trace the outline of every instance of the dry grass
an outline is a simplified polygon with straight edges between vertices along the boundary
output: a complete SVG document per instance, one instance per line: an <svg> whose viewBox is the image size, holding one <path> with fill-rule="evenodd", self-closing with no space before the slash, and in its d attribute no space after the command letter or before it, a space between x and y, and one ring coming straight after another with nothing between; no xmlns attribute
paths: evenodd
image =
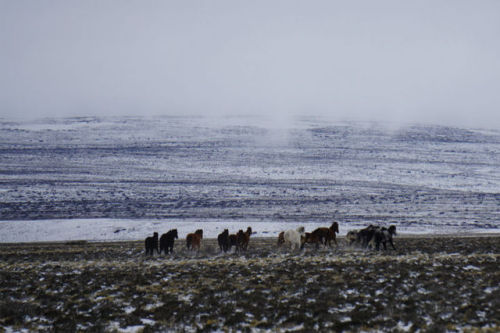
<svg viewBox="0 0 500 333"><path fill-rule="evenodd" d="M183 239L177 242L174 255L145 257L141 242L113 243L0 244L0 330L69 331L160 331L170 329L182 331L251 330L354 331L367 330L424 331L500 330L500 236L473 237L403 237L396 240L398 251L365 251L340 245L337 249L307 249L299 254L276 248L275 239L252 239L247 254L220 254L214 240L204 240L200 253L186 252Z"/></svg>

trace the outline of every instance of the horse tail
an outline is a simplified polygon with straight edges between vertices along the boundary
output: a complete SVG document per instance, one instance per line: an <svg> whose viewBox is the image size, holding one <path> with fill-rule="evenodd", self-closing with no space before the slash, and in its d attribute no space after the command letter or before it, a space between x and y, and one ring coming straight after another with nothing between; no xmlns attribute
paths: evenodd
<svg viewBox="0 0 500 333"><path fill-rule="evenodd" d="M145 248L146 256L149 252L149 238L148 236L145 240Z"/></svg>

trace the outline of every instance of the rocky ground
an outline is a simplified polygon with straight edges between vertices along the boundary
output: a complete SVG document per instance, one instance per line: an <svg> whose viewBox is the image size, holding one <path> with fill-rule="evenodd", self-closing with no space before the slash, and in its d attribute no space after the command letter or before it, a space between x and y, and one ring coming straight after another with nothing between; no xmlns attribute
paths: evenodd
<svg viewBox="0 0 500 333"><path fill-rule="evenodd" d="M256 330L299 331L419 331L498 331L500 327L500 236L485 236L410 237L398 236L396 243L397 249L378 252L347 247L341 238L337 249L309 249L295 253L276 247L275 238L253 238L247 253L220 254L214 239L204 240L200 253L186 252L183 238L177 242L174 255L144 257L142 242L87 243L83 242L59 243L0 244L0 331L16 331L24 329L31 331L161 331L165 330L188 331L252 331Z"/></svg>

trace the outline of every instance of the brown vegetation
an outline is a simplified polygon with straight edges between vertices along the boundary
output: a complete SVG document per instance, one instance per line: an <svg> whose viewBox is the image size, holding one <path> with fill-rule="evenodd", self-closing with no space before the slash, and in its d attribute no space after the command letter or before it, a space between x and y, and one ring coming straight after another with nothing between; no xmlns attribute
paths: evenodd
<svg viewBox="0 0 500 333"><path fill-rule="evenodd" d="M232 253L220 254L216 239L204 240L199 252L188 251L182 244L176 245L173 254L144 256L143 242L98 243L0 244L0 330L62 331L89 331L141 328L145 331L178 330L196 331L270 329L313 331L403 330L450 331L480 328L493 331L500 329L500 273L498 269L500 256L500 236L480 237L397 237L397 250L367 251L345 246L345 239L340 239L338 248L306 249L298 254L277 247L275 238L252 238L248 251L243 254Z"/></svg>

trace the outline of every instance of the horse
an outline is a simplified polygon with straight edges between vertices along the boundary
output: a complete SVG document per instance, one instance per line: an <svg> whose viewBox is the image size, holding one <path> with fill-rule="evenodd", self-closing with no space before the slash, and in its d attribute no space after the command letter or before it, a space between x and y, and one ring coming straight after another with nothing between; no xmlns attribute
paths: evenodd
<svg viewBox="0 0 500 333"><path fill-rule="evenodd" d="M350 230L346 235L346 241L348 245L348 246L352 246L356 241L357 243L358 235L358 231L356 230Z"/></svg>
<svg viewBox="0 0 500 333"><path fill-rule="evenodd" d="M174 239L178 239L178 234L177 229L172 229L167 232L160 237L160 247L159 254L160 252L160 255L163 250L165 254L172 253L173 253L174 241Z"/></svg>
<svg viewBox="0 0 500 333"><path fill-rule="evenodd" d="M331 241L333 240L337 247L339 245L338 244L336 240L336 235L339 231L339 229L338 222L333 222L331 226L328 228L323 227L315 229L312 233L314 237L319 239L321 243L325 246L328 244L329 247L331 247Z"/></svg>
<svg viewBox="0 0 500 333"><path fill-rule="evenodd" d="M364 248L373 247L379 251L381 243L386 251L387 248L386 243L389 242L395 251L395 247L393 241L393 236L396 235L396 226L393 225L388 228L379 226L369 225L369 226L357 232L355 241L351 241L351 244L355 242L360 244ZM354 235L348 235L349 239L354 238Z"/></svg>
<svg viewBox="0 0 500 333"><path fill-rule="evenodd" d="M394 234L395 236L396 234L396 227L393 225L388 228L383 227L381 228L376 229L374 235L373 239L374 239L376 251L380 249L380 244L382 244L384 248L384 250L388 250L387 249L386 243L389 242L393 249L396 250L392 239Z"/></svg>
<svg viewBox="0 0 500 333"><path fill-rule="evenodd" d="M232 234L230 235L229 236L229 243L228 252L234 245L238 251L238 235L236 234Z"/></svg>
<svg viewBox="0 0 500 333"><path fill-rule="evenodd" d="M194 232L196 233L189 233L186 238L186 246L188 250L193 250L196 248L199 252L201 245L201 241L203 237L203 229L199 229Z"/></svg>
<svg viewBox="0 0 500 333"><path fill-rule="evenodd" d="M279 233L278 237L277 246L279 247L284 244L284 233L283 231Z"/></svg>
<svg viewBox="0 0 500 333"><path fill-rule="evenodd" d="M218 235L218 243L221 251L226 252L229 250L230 246L230 242L228 229L224 229L224 231Z"/></svg>
<svg viewBox="0 0 500 333"><path fill-rule="evenodd" d="M304 234L304 238L303 243L304 243L303 247L306 244L315 244L316 248L317 249L321 243L322 239L316 234L307 232Z"/></svg>
<svg viewBox="0 0 500 333"><path fill-rule="evenodd" d="M358 231L357 233L357 237L356 242L360 244L363 248L367 248L371 242L374 236L376 231L379 227L373 225L369 225L369 226L365 228Z"/></svg>
<svg viewBox="0 0 500 333"><path fill-rule="evenodd" d="M249 226L245 232L244 232L241 230L240 229L237 235L237 248L239 248L239 250L243 250L245 251L247 250L251 234L252 234L252 228L250 227Z"/></svg>
<svg viewBox="0 0 500 333"><path fill-rule="evenodd" d="M293 250L297 249L301 250L303 248L304 242L303 243L305 231L304 227L301 226L294 230L293 229L284 231L283 237L285 246L289 247Z"/></svg>
<svg viewBox="0 0 500 333"><path fill-rule="evenodd" d="M147 237L145 240L145 254L148 255L148 254L153 255L154 250L156 250L159 254L158 247L158 233L156 232L155 231L152 237Z"/></svg>

